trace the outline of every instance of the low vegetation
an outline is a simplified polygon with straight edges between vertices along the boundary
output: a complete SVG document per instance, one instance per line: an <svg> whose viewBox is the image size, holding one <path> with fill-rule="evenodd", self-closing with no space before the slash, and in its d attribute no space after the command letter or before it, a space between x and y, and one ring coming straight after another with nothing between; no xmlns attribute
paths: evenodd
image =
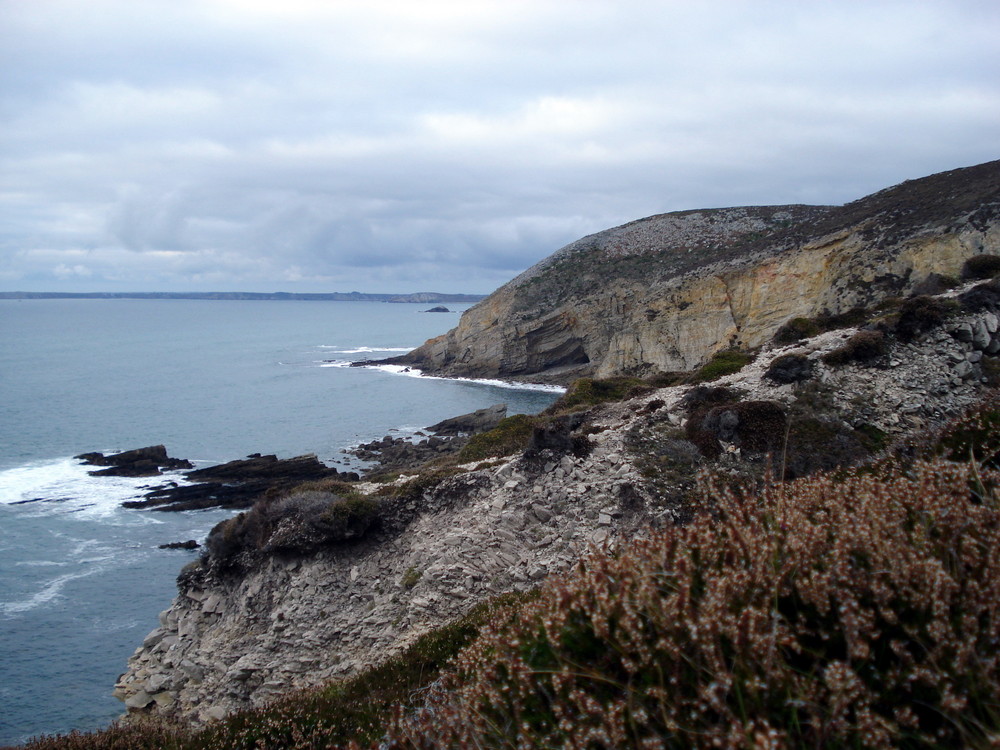
<svg viewBox="0 0 1000 750"><path fill-rule="evenodd" d="M1000 589L1000 511L995 494L970 494L968 488L982 468L940 460L918 463L910 472L887 471L882 477L858 474L837 480L827 475L749 493L708 480L701 488L702 511L687 526L670 528L632 544L618 556L593 554L570 576L547 583L538 601L524 607L515 619L489 626L459 658L456 670L432 696L427 710L399 718L391 732L402 747L986 747L1000 739Z"/></svg>
<svg viewBox="0 0 1000 750"><path fill-rule="evenodd" d="M553 415L595 406L602 403L620 401L652 391L652 387L641 379L633 377L613 377L605 379L582 378L574 381L563 395L543 412Z"/></svg>
<svg viewBox="0 0 1000 750"><path fill-rule="evenodd" d="M522 451L527 448L537 420L529 415L519 414L504 419L492 430L471 436L468 443L462 448L458 455L458 463L466 463L510 455Z"/></svg>
<svg viewBox="0 0 1000 750"><path fill-rule="evenodd" d="M327 484L318 485L322 489L312 489L312 482L280 497L266 498L256 503L250 510L218 524L206 538L206 561L219 568L250 568L262 559L275 554L305 554L327 545L360 538L377 522L379 513L378 503L375 499L359 495L351 489L340 495L330 492Z"/></svg>
<svg viewBox="0 0 1000 750"><path fill-rule="evenodd" d="M724 376L736 373L753 360L753 355L739 350L730 349L715 353L707 363L693 373L688 382L703 383L719 379Z"/></svg>
<svg viewBox="0 0 1000 750"><path fill-rule="evenodd" d="M862 330L854 334L841 346L823 355L823 362L834 367L855 363L868 365L873 364L883 357L888 351L884 335L881 331L873 330Z"/></svg>
<svg viewBox="0 0 1000 750"><path fill-rule="evenodd" d="M962 279L987 279L992 278L1000 272L1000 256L989 254L984 254L970 257L964 264L962 270Z"/></svg>

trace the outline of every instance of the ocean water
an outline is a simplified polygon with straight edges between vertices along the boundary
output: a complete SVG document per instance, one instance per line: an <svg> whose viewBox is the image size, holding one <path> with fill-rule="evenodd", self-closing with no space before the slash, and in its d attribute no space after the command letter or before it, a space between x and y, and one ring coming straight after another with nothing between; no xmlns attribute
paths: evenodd
<svg viewBox="0 0 1000 750"><path fill-rule="evenodd" d="M408 434L442 419L504 401L512 412L536 413L557 397L554 392L493 383L426 378L388 368L349 368L346 363L401 354L457 324L458 315L421 312L430 305L336 302L157 300L0 300L0 744L16 744L38 734L103 727L123 711L111 691L127 660L174 596L176 575L194 553L157 548L162 543L203 538L229 511L170 513L121 509L120 504L165 479L94 478L71 456L88 451L114 451L164 443L171 455L205 466L259 452L288 457L312 452L334 467L349 463L342 449L389 434Z"/></svg>

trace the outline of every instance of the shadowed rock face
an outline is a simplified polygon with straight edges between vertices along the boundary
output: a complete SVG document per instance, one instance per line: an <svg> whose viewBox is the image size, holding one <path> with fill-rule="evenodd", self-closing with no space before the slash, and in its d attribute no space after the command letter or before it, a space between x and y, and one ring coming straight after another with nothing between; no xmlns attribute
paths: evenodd
<svg viewBox="0 0 1000 750"><path fill-rule="evenodd" d="M689 370L705 362L714 352L732 345L754 347L769 339L780 325L793 317L842 312L856 306L870 306L888 297L907 294L934 276L959 276L963 262L974 255L1000 252L1000 161L906 182L841 207L803 206L748 207L679 212L650 217L585 237L563 248L493 293L464 314L457 328L396 360L431 372L457 376L510 377L563 383L584 375L603 377L652 371Z"/></svg>

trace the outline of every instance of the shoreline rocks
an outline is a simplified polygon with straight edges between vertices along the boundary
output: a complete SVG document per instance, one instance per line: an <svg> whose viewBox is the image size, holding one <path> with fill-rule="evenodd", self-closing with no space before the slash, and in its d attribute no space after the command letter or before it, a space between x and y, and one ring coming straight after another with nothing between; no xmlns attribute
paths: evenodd
<svg viewBox="0 0 1000 750"><path fill-rule="evenodd" d="M164 445L155 445L108 455L98 452L91 452L78 455L74 457L91 465L109 467L103 469L87 472L93 476L144 477L161 475L164 470L170 471L194 468L190 461L169 457Z"/></svg>

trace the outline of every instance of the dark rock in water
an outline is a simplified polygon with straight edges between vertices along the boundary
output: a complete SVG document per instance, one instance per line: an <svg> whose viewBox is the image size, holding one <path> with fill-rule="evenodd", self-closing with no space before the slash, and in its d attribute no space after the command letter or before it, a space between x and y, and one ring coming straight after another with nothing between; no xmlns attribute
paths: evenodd
<svg viewBox="0 0 1000 750"><path fill-rule="evenodd" d="M425 311L431 313L447 313L451 312L447 307L441 306L437 306L432 308Z"/></svg>
<svg viewBox="0 0 1000 750"><path fill-rule="evenodd" d="M110 467L109 468L88 472L94 476L111 476L134 477L157 476L164 470L190 469L194 467L188 460L171 458L162 444L108 455L98 452L85 453L74 457L90 465Z"/></svg>
<svg viewBox="0 0 1000 750"><path fill-rule="evenodd" d="M265 455L255 454L248 458L192 471L186 474L188 479L194 481L242 481L261 478L270 480L285 479L294 479L298 481L329 478L338 474L336 470L331 469L317 459L314 453L287 459L279 459L274 455Z"/></svg>
<svg viewBox="0 0 1000 750"><path fill-rule="evenodd" d="M432 432L437 435L475 434L493 429L507 414L507 404L498 404L493 406L444 420L428 428Z"/></svg>
<svg viewBox="0 0 1000 750"><path fill-rule="evenodd" d="M188 540L184 542L173 542L159 545L159 549L174 549L193 550L197 549L201 546L196 540Z"/></svg>
<svg viewBox="0 0 1000 750"><path fill-rule="evenodd" d="M353 472L340 472L323 464L312 454L286 459L279 459L274 455L255 454L248 458L187 472L185 476L195 484L180 486L166 486L157 488L145 494L143 500L125 502L124 506L129 508L171 511L191 510L215 507L246 508L265 495L286 492L305 482L318 480L357 481L358 475Z"/></svg>

